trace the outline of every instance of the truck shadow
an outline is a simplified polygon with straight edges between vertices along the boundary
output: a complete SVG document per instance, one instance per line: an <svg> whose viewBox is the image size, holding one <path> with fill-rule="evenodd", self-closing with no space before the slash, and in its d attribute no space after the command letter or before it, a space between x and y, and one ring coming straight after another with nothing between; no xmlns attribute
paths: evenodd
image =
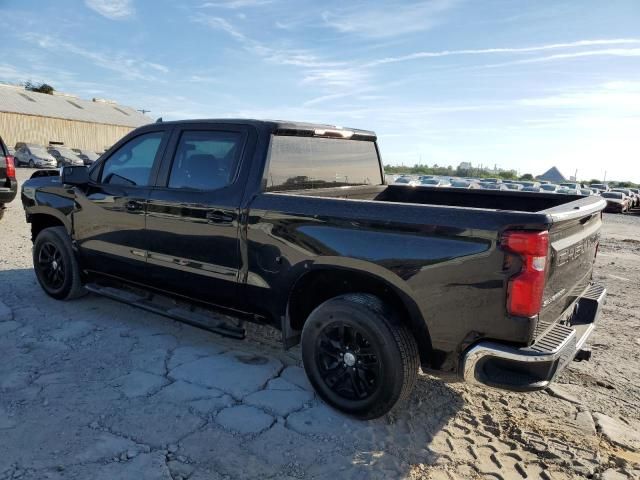
<svg viewBox="0 0 640 480"><path fill-rule="evenodd" d="M189 435L211 436L207 455L200 456L198 447L190 445L188 436L181 439L180 454L190 459L191 464L197 471L218 470L232 478L242 478L247 472L239 464L251 464L253 468L284 474L288 467L269 449L286 449L286 458L299 463L298 471L311 478L404 478L413 475L417 465L431 465L452 460L454 454L450 431L464 407L464 399L453 387L426 375L421 375L409 400L384 417L370 421L359 421L332 410L316 397L304 380L298 382L295 388L310 391L313 399L282 417L265 409L274 418L271 427L257 434L242 435L219 424L216 420L219 410L208 413L206 426ZM51 299L42 292L31 269L0 270L0 301L12 309L15 322L19 322L28 334L25 338L32 346L42 342L45 349L56 329L72 330L75 323L92 324L97 327L99 342L82 343L71 338L64 340L73 352L60 368L84 372L75 385L68 385L63 401L69 410L82 401L84 410L97 411L105 406L97 396L94 405L87 404L87 398L79 398L83 382L91 381L95 388L111 391L112 385L93 372L110 370L114 361L111 349L114 342L126 342L145 339L174 337L180 348L197 349L205 345L221 347L219 351L234 351L273 359L278 356L273 346L228 339L127 305L93 295L74 301L62 302ZM113 415L135 415L135 410L167 412L167 407L158 396L137 397L130 407L120 409ZM297 355L286 354L285 369L292 369L299 379L303 379ZM213 441L221 435L241 446L231 454L224 443L219 444ZM0 343L8 341L22 341L17 330L7 334L0 328ZM253 374L251 364L237 364L238 376ZM6 359L8 369L18 369L25 358ZM83 352L88 348L96 365L82 365ZM175 405L176 415L189 415L188 404ZM119 359L118 363L137 368L136 359ZM256 449L262 438L263 444L273 442L273 447ZM234 406L248 405L245 399L236 398ZM140 442L147 442L144 427L140 429ZM142 343L138 355L149 348ZM134 333L121 336L123 329ZM54 436L55 423L49 425ZM40 426L45 432L48 427L46 423ZM48 369L43 363L38 369Z"/></svg>

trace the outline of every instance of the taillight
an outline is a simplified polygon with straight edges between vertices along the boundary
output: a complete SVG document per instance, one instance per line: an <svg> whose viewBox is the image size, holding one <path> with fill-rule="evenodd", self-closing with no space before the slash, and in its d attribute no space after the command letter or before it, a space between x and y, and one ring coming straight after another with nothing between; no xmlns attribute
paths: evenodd
<svg viewBox="0 0 640 480"><path fill-rule="evenodd" d="M510 315L530 317L538 314L541 310L545 279L549 245L549 235L547 231L540 232L536 231L508 231L503 234L501 241L501 247L511 253L518 255L522 260L522 270L509 280L508 290L507 309Z"/></svg>
<svg viewBox="0 0 640 480"><path fill-rule="evenodd" d="M14 157L10 155L5 156L6 164L6 176L10 178L14 178L16 177L16 173L14 161Z"/></svg>

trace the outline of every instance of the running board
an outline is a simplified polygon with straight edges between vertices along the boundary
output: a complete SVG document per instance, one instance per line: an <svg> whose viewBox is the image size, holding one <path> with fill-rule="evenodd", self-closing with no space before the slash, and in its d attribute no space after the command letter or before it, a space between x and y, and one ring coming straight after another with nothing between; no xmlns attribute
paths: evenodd
<svg viewBox="0 0 640 480"><path fill-rule="evenodd" d="M83 285L87 290L93 293L143 309L161 315L228 337L244 340L246 332L243 327L234 325L213 313L203 309L196 309L184 308L166 296L149 292L139 293L142 291L100 285L96 283L90 283Z"/></svg>

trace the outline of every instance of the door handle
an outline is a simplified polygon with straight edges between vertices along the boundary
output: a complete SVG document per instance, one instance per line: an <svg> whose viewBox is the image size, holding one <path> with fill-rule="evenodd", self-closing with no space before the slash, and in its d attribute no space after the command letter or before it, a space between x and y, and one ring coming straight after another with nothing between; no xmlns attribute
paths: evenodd
<svg viewBox="0 0 640 480"><path fill-rule="evenodd" d="M131 212L135 211L139 211L143 209L143 204L140 202L133 200L131 200L126 202L125 206L126 210Z"/></svg>
<svg viewBox="0 0 640 480"><path fill-rule="evenodd" d="M206 214L206 218L209 223L216 223L220 224L223 223L225 224L232 223L235 218L233 214L226 213L220 210L216 210L212 211L208 211Z"/></svg>

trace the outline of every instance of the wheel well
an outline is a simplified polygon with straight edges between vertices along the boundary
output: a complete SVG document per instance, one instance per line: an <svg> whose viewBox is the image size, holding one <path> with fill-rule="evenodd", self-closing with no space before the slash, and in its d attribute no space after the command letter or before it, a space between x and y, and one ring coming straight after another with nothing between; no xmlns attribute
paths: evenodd
<svg viewBox="0 0 640 480"><path fill-rule="evenodd" d="M32 241L35 241L36 238L41 231L47 228L58 226L64 226L63 222L57 218L51 215L43 214L32 214L30 218L32 234Z"/></svg>
<svg viewBox="0 0 640 480"><path fill-rule="evenodd" d="M296 283L291 293L288 308L288 320L292 330L300 331L311 312L320 304L331 298L348 293L368 293L376 296L389 305L398 313L402 321L409 328L417 342L420 353L422 363L428 363L431 352L431 341L425 324L417 306L411 299L383 281L362 273L345 270L336 270L324 269L314 271L306 274Z"/></svg>

